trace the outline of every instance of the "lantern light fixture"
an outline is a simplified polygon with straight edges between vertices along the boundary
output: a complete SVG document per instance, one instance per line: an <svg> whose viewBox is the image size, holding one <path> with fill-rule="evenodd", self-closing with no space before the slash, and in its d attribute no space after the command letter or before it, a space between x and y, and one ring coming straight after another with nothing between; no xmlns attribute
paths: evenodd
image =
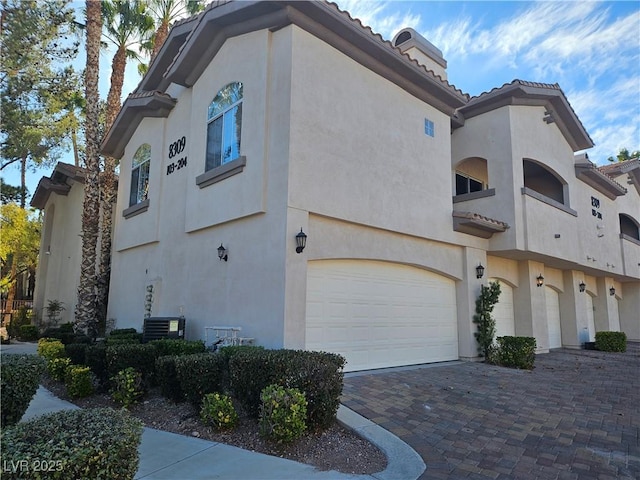
<svg viewBox="0 0 640 480"><path fill-rule="evenodd" d="M540 273L536 278L536 283L537 287L539 287L543 286L544 282L544 278L542 274Z"/></svg>
<svg viewBox="0 0 640 480"><path fill-rule="evenodd" d="M585 292L586 288L586 283L585 285L584 281L581 281L579 285L579 291L581 292Z"/></svg>
<svg viewBox="0 0 640 480"><path fill-rule="evenodd" d="M484 274L485 268L480 262L476 268L476 273L477 279L478 279L482 278Z"/></svg>
<svg viewBox="0 0 640 480"><path fill-rule="evenodd" d="M220 261L225 260L223 261L228 261L228 252L226 248L224 247L222 243L221 242L220 248L219 246L217 250L218 252L218 256Z"/></svg>
<svg viewBox="0 0 640 480"><path fill-rule="evenodd" d="M300 231L295 237L296 241L296 253L301 254L304 249L306 246L307 235L303 232L302 227Z"/></svg>
<svg viewBox="0 0 640 480"><path fill-rule="evenodd" d="M616 292L616 291L615 287L611 286L609 290L610 296L614 296Z"/></svg>

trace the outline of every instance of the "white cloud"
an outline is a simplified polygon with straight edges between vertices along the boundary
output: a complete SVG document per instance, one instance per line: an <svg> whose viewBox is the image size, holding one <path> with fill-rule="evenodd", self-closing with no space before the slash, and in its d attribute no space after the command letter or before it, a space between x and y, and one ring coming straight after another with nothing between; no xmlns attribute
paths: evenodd
<svg viewBox="0 0 640 480"><path fill-rule="evenodd" d="M393 2L385 1L381 2L375 1L351 0L341 0L337 2L340 9L348 11L353 18L357 18L366 26L371 27L374 32L381 34L384 39L391 40L396 33L402 29L408 27L417 29L421 21L421 15L409 12L401 12L397 10L398 5Z"/></svg>

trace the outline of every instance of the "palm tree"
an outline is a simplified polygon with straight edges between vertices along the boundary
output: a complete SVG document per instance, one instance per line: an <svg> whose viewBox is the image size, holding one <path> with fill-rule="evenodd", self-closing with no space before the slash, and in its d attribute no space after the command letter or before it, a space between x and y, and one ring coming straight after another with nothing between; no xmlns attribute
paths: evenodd
<svg viewBox="0 0 640 480"><path fill-rule="evenodd" d="M99 178L100 172L99 149L99 92L98 88L100 43L102 24L101 6L99 1L93 0L86 0L86 47L87 57L85 75L86 121L85 128L86 156L85 162L86 172L82 220L82 254L80 280L78 290L78 300L75 313L76 324L92 336L96 336L96 283L95 272L97 243L99 230Z"/></svg>
<svg viewBox="0 0 640 480"><path fill-rule="evenodd" d="M109 130L120 110L122 90L127 59L139 59L138 53L131 48L141 43L143 37L153 29L153 19L147 14L145 3L138 0L133 1L114 0L102 2L102 13L104 17L104 35L116 48L116 52L113 58L109 92L107 99L105 126L105 131ZM116 159L106 157L104 163L104 172L102 178L102 220L100 238L100 260L97 281L97 293L98 311L102 319L106 319L106 312L110 274L111 254L111 240L113 217L112 211L117 195L115 184L115 173Z"/></svg>
<svg viewBox="0 0 640 480"><path fill-rule="evenodd" d="M156 24L156 28L150 40L145 46L151 51L149 64L154 60L168 35L171 24L176 20L187 15L192 15L201 11L204 7L204 0L147 0L147 7Z"/></svg>

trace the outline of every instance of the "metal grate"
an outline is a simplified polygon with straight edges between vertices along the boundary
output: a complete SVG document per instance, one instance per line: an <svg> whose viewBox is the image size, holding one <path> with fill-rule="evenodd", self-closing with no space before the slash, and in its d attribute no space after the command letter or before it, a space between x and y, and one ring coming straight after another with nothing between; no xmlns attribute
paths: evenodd
<svg viewBox="0 0 640 480"><path fill-rule="evenodd" d="M158 339L167 338L179 339L184 338L185 326L185 317L152 317L144 319L143 334L143 343Z"/></svg>

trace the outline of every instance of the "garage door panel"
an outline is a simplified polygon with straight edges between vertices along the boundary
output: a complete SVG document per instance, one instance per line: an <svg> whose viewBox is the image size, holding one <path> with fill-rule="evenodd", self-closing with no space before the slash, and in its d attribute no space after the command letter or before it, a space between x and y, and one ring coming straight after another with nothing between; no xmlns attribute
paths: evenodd
<svg viewBox="0 0 640 480"><path fill-rule="evenodd" d="M380 262L356 261L321 261L309 263L307 286L308 294L306 337L306 348L312 350L324 350L344 354L348 361L347 371L431 362L457 359L457 328L454 281L436 274L412 267Z"/></svg>

